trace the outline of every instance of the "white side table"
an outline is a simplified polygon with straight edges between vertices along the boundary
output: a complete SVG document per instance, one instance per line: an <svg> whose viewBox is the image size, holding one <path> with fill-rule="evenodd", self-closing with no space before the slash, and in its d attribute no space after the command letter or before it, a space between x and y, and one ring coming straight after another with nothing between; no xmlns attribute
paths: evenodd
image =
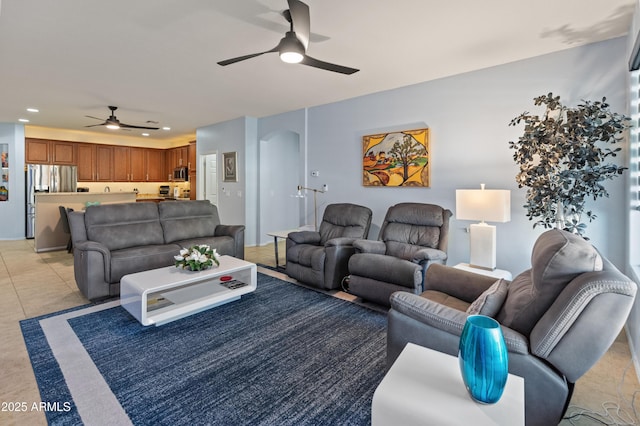
<svg viewBox="0 0 640 426"><path fill-rule="evenodd" d="M372 426L453 425L473 424L474 426L485 425L524 425L524 378L509 374L503 395L497 403L491 405L481 404L473 401L467 392L461 376L457 357L442 353L410 343L409 342L375 391L372 403Z"/></svg>
<svg viewBox="0 0 640 426"><path fill-rule="evenodd" d="M273 231L267 232L267 236L272 236L274 239L274 245L276 269L280 269L279 261L278 238L287 239L289 233L293 232L302 231L310 231L314 230L313 225L305 225L298 228L287 230Z"/></svg>
<svg viewBox="0 0 640 426"><path fill-rule="evenodd" d="M473 267L466 263L460 263L456 265L455 264L454 268L460 269L478 274L494 277L499 280L500 278L511 281L512 279L512 275L509 271L498 269L491 270Z"/></svg>

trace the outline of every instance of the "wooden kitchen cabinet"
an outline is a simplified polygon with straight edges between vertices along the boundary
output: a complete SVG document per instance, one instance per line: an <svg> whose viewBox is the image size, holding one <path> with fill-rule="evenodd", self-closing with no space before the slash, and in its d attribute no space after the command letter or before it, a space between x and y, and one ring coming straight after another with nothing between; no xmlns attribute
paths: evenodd
<svg viewBox="0 0 640 426"><path fill-rule="evenodd" d="M180 147L176 148L177 156L176 154L176 159L178 163L176 167L180 167L187 166L188 164L189 159L188 154L188 146L182 146L184 147Z"/></svg>
<svg viewBox="0 0 640 426"><path fill-rule="evenodd" d="M103 145L96 145L96 166L95 181L100 182L111 182L114 180L113 177L114 153L113 146Z"/></svg>
<svg viewBox="0 0 640 426"><path fill-rule="evenodd" d="M147 176L147 181L158 182L166 182L168 176L165 172L166 170L164 162L165 157L164 150L158 149L145 149L145 160Z"/></svg>
<svg viewBox="0 0 640 426"><path fill-rule="evenodd" d="M129 180L135 182L141 182L148 181L147 167L146 160L146 153L147 149L143 148L135 147L130 147L130 168L129 170L130 176Z"/></svg>
<svg viewBox="0 0 640 426"><path fill-rule="evenodd" d="M130 148L128 147L115 146L113 149L113 180L119 182L125 182L130 181Z"/></svg>
<svg viewBox="0 0 640 426"><path fill-rule="evenodd" d="M95 181L96 163L96 146L88 143L77 143L77 161L78 159L77 175L78 181L83 181L88 182Z"/></svg>
<svg viewBox="0 0 640 426"><path fill-rule="evenodd" d="M54 141L50 141L49 149L50 149L51 164L58 165L77 165L77 154L76 143L72 142L60 141Z"/></svg>
<svg viewBox="0 0 640 426"><path fill-rule="evenodd" d="M147 176L145 164L145 148L121 146L113 146L113 180L117 182L143 182L147 180L146 177Z"/></svg>
<svg viewBox="0 0 640 426"><path fill-rule="evenodd" d="M50 143L48 140L29 138L25 138L25 162L33 164L50 164Z"/></svg>
<svg viewBox="0 0 640 426"><path fill-rule="evenodd" d="M196 172L197 168L197 162L196 145L196 141L194 140L195 141L190 141L188 147L188 162L187 166L189 170L189 174L192 171Z"/></svg>

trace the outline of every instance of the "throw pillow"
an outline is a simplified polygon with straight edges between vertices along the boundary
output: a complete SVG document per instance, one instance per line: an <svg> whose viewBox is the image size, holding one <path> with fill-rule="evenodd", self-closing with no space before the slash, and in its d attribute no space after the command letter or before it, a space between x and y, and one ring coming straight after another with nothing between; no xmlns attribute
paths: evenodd
<svg viewBox="0 0 640 426"><path fill-rule="evenodd" d="M555 229L542 233L534 245L532 256L532 268L518 275L509 286L508 297L501 311L496 319L502 324L517 331L527 337L540 318L549 308L568 283L582 273L602 270L603 266L602 258L594 247L581 237L565 231Z"/></svg>
<svg viewBox="0 0 640 426"><path fill-rule="evenodd" d="M478 314L493 317L499 312L506 298L508 291L507 280L499 279L486 290L470 305L466 311L468 314L473 315Z"/></svg>

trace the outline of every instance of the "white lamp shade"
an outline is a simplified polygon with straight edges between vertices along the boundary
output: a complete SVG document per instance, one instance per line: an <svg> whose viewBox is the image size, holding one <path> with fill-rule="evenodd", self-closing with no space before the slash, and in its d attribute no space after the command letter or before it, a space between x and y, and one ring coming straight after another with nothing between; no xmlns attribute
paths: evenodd
<svg viewBox="0 0 640 426"><path fill-rule="evenodd" d="M510 221L510 190L497 190L475 189L473 190L456 190L456 219L461 220L477 220L485 222L506 222Z"/></svg>

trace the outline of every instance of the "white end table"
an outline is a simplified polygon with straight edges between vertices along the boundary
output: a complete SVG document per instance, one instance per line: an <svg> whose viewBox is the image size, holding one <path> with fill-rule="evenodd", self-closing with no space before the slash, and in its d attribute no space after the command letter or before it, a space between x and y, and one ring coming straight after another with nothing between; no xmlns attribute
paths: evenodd
<svg viewBox="0 0 640 426"><path fill-rule="evenodd" d="M510 374L502 397L496 404L488 405L474 402L467 392L461 376L457 357L442 353L410 343L409 342L375 391L372 403L372 426L455 425L473 424L474 426L487 425L524 425L524 378Z"/></svg>
<svg viewBox="0 0 640 426"><path fill-rule="evenodd" d="M293 232L302 231L314 231L314 225L305 225L298 228L288 230L274 231L267 232L267 236L272 236L274 239L275 261L276 265L276 269L281 268L279 264L279 255L278 242L278 238L285 239L287 238L289 233Z"/></svg>
<svg viewBox="0 0 640 426"><path fill-rule="evenodd" d="M498 269L491 270L473 267L466 263L460 263L456 265L453 268L460 269L478 274L494 277L499 280L500 278L511 281L512 279L512 275L509 271Z"/></svg>

